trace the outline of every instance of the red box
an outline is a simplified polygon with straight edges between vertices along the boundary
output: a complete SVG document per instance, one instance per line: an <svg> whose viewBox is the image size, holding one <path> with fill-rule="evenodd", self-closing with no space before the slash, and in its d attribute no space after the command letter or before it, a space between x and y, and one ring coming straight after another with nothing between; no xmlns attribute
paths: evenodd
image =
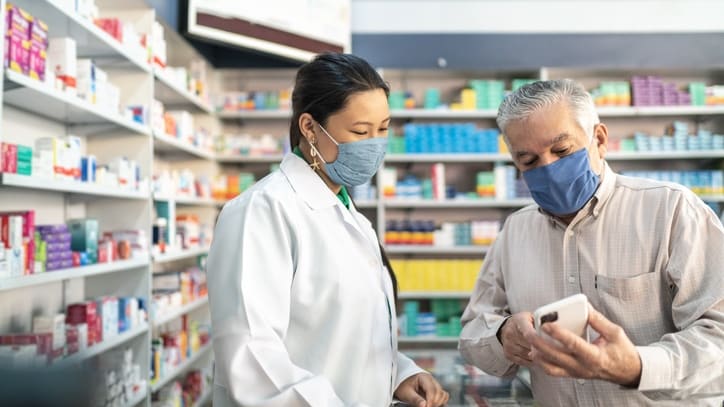
<svg viewBox="0 0 724 407"><path fill-rule="evenodd" d="M17 173L17 145L13 144L6 143L2 143L1 150L0 164L2 165L0 172L7 173Z"/></svg>
<svg viewBox="0 0 724 407"><path fill-rule="evenodd" d="M68 355L78 352L80 343L79 340L79 331L76 325L66 325L66 347Z"/></svg>
<svg viewBox="0 0 724 407"><path fill-rule="evenodd" d="M88 334L87 343L89 347L101 341L100 321L97 315L97 310L95 302L91 301L88 301L83 303L72 304L67 307L66 324L72 325L76 325L84 323L88 325Z"/></svg>
<svg viewBox="0 0 724 407"><path fill-rule="evenodd" d="M34 238L35 226L35 211L24 211L20 212L8 212L0 213L0 241L3 247L8 247L8 224L10 216L23 216L23 241L25 252L26 268L24 271L24 275L33 274L35 271L35 242Z"/></svg>
<svg viewBox="0 0 724 407"><path fill-rule="evenodd" d="M29 40L30 44L29 55L29 73L30 77L41 81L41 82L45 80L46 65L47 58L48 38L48 26L42 21L37 18L34 18L29 29Z"/></svg>
<svg viewBox="0 0 724 407"><path fill-rule="evenodd" d="M53 350L52 348L53 344L53 340L52 333L45 333L41 334L36 334L37 338L38 350L38 355L46 355L46 363L51 363L53 359Z"/></svg>
<svg viewBox="0 0 724 407"><path fill-rule="evenodd" d="M96 25L116 39L118 41L122 43L123 39L123 26L121 21L117 18L99 18L94 21Z"/></svg>

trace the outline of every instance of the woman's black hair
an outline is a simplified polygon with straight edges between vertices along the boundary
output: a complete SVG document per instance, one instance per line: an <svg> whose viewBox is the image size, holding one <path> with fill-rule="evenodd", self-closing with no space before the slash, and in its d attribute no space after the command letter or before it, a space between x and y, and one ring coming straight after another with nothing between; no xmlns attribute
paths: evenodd
<svg viewBox="0 0 724 407"><path fill-rule="evenodd" d="M308 113L317 121L325 127L328 117L345 108L348 99L355 93L380 89L389 97L389 86L368 62L361 58L350 54L332 53L325 53L317 56L310 62L302 66L297 73L292 98L292 117L290 125L290 143L291 149L299 146L302 136L299 126L299 117L304 113ZM381 256L392 282L395 299L397 302L397 280L385 250L380 243Z"/></svg>
<svg viewBox="0 0 724 407"><path fill-rule="evenodd" d="M317 121L324 126L329 116L345 108L348 98L355 93L380 89L384 90L385 94L389 96L389 86L368 62L361 58L350 54L332 53L325 53L319 55L298 70L292 95L292 117L290 125L290 148L298 147L302 136L299 126L299 118L304 113L308 113Z"/></svg>

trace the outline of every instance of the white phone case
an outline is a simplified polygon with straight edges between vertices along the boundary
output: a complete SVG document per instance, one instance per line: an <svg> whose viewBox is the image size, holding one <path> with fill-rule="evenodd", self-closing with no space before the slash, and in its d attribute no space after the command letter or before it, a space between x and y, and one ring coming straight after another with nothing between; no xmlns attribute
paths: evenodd
<svg viewBox="0 0 724 407"><path fill-rule="evenodd" d="M556 322L562 327L572 332L587 341L589 340L587 327L588 313L588 304L587 297L583 294L577 294L538 308L534 313L534 322L536 330L539 334L546 335L541 329L542 325L547 322Z"/></svg>

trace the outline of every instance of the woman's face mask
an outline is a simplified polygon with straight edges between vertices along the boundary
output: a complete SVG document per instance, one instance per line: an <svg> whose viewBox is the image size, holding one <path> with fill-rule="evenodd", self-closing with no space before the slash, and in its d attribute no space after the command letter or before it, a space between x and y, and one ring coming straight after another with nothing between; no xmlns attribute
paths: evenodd
<svg viewBox="0 0 724 407"><path fill-rule="evenodd" d="M364 184L372 178L381 165L386 153L388 141L386 137L375 137L363 140L339 144L327 131L320 123L319 128L327 135L338 148L337 159L333 162L327 162L321 155L315 146L310 144L325 165L327 175L335 184L353 187Z"/></svg>

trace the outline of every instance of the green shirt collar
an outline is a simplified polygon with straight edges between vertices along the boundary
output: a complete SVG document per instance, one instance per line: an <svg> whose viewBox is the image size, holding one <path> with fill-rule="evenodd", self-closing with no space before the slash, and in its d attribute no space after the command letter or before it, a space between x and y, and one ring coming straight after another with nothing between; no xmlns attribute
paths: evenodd
<svg viewBox="0 0 724 407"><path fill-rule="evenodd" d="M339 192L336 196L347 209L349 209L351 200L348 192L345 186L343 184ZM299 147L294 147L293 152L296 155L306 161L306 159L303 155Z"/></svg>

